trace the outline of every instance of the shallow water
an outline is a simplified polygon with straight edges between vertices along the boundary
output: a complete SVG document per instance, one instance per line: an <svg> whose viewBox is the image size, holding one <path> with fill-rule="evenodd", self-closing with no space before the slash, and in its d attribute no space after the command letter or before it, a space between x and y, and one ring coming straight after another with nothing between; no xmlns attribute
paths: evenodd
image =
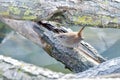
<svg viewBox="0 0 120 80"><path fill-rule="evenodd" d="M7 56L9 56L16 59L20 60L37 65L43 67L51 69L51 70L65 73L67 73L71 72L67 69L65 69L63 64L57 61L53 58L48 55L45 51L35 44L28 40L22 36L19 36L21 35L14 33L10 33L12 34L8 36L7 39L4 39L3 43L0 44L0 54ZM85 41L86 41L96 48L100 54L108 59L109 59L120 56L120 29L109 29L105 28L107 29L93 28L85 28L85 30L83 32L83 36ZM79 27L70 27L75 31L77 31L81 28Z"/></svg>

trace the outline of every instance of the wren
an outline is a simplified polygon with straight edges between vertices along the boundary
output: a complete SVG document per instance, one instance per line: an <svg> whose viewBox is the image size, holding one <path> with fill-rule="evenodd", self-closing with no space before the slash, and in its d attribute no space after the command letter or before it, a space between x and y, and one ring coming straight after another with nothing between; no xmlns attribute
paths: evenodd
<svg viewBox="0 0 120 80"><path fill-rule="evenodd" d="M65 33L61 33L57 35L57 38L60 42L60 44L66 47L73 48L73 47L77 47L79 45L80 41L84 40L83 39L82 36L82 32L85 27L84 25L80 30L79 32L71 32Z"/></svg>

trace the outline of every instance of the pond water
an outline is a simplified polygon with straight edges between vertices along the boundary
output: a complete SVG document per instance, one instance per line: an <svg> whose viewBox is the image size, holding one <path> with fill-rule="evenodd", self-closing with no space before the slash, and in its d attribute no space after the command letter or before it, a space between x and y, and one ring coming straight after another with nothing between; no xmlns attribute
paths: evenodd
<svg viewBox="0 0 120 80"><path fill-rule="evenodd" d="M22 36L16 33L12 32L7 35L7 36L2 42L0 45L0 54L2 55L9 56L15 59L21 60L25 62L37 65L43 67L48 68L54 71L66 73L70 73L71 72L67 69L65 69L63 64L57 61L53 58L48 55L45 51L38 46ZM120 56L120 29L110 29L91 28L85 28L85 30L83 32L84 40L91 44L92 46L96 48L101 55L108 59L109 59ZM79 27L69 27L75 31L77 31L81 28Z"/></svg>

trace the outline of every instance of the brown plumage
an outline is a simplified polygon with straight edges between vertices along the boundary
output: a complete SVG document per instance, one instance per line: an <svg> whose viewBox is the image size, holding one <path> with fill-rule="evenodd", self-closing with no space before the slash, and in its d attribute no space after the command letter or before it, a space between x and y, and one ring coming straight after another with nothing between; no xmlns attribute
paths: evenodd
<svg viewBox="0 0 120 80"><path fill-rule="evenodd" d="M62 33L58 34L57 37L60 42L63 46L70 47L70 48L78 46L79 42L84 39L82 37L82 32L85 27L86 26L82 27L82 30L81 28L79 32L74 32Z"/></svg>

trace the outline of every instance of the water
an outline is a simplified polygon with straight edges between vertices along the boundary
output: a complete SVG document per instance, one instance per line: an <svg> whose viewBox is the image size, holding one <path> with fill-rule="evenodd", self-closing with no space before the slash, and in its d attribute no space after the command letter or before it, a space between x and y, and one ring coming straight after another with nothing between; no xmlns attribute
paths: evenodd
<svg viewBox="0 0 120 80"><path fill-rule="evenodd" d="M16 59L21 60L28 63L35 64L35 65L43 67L48 68L54 71L66 73L70 73L70 71L69 70L64 68L64 65L56 60L50 56L41 48L27 39L20 35L15 33L12 33L6 37L0 45L0 54L2 55L9 56ZM85 28L85 31L84 29L83 34L84 40L91 44L91 45L97 49L100 54L108 59L114 58L115 57L119 57L120 55L120 30L118 29L110 29L90 28ZM77 31L81 28L79 27L70 27L75 31Z"/></svg>

